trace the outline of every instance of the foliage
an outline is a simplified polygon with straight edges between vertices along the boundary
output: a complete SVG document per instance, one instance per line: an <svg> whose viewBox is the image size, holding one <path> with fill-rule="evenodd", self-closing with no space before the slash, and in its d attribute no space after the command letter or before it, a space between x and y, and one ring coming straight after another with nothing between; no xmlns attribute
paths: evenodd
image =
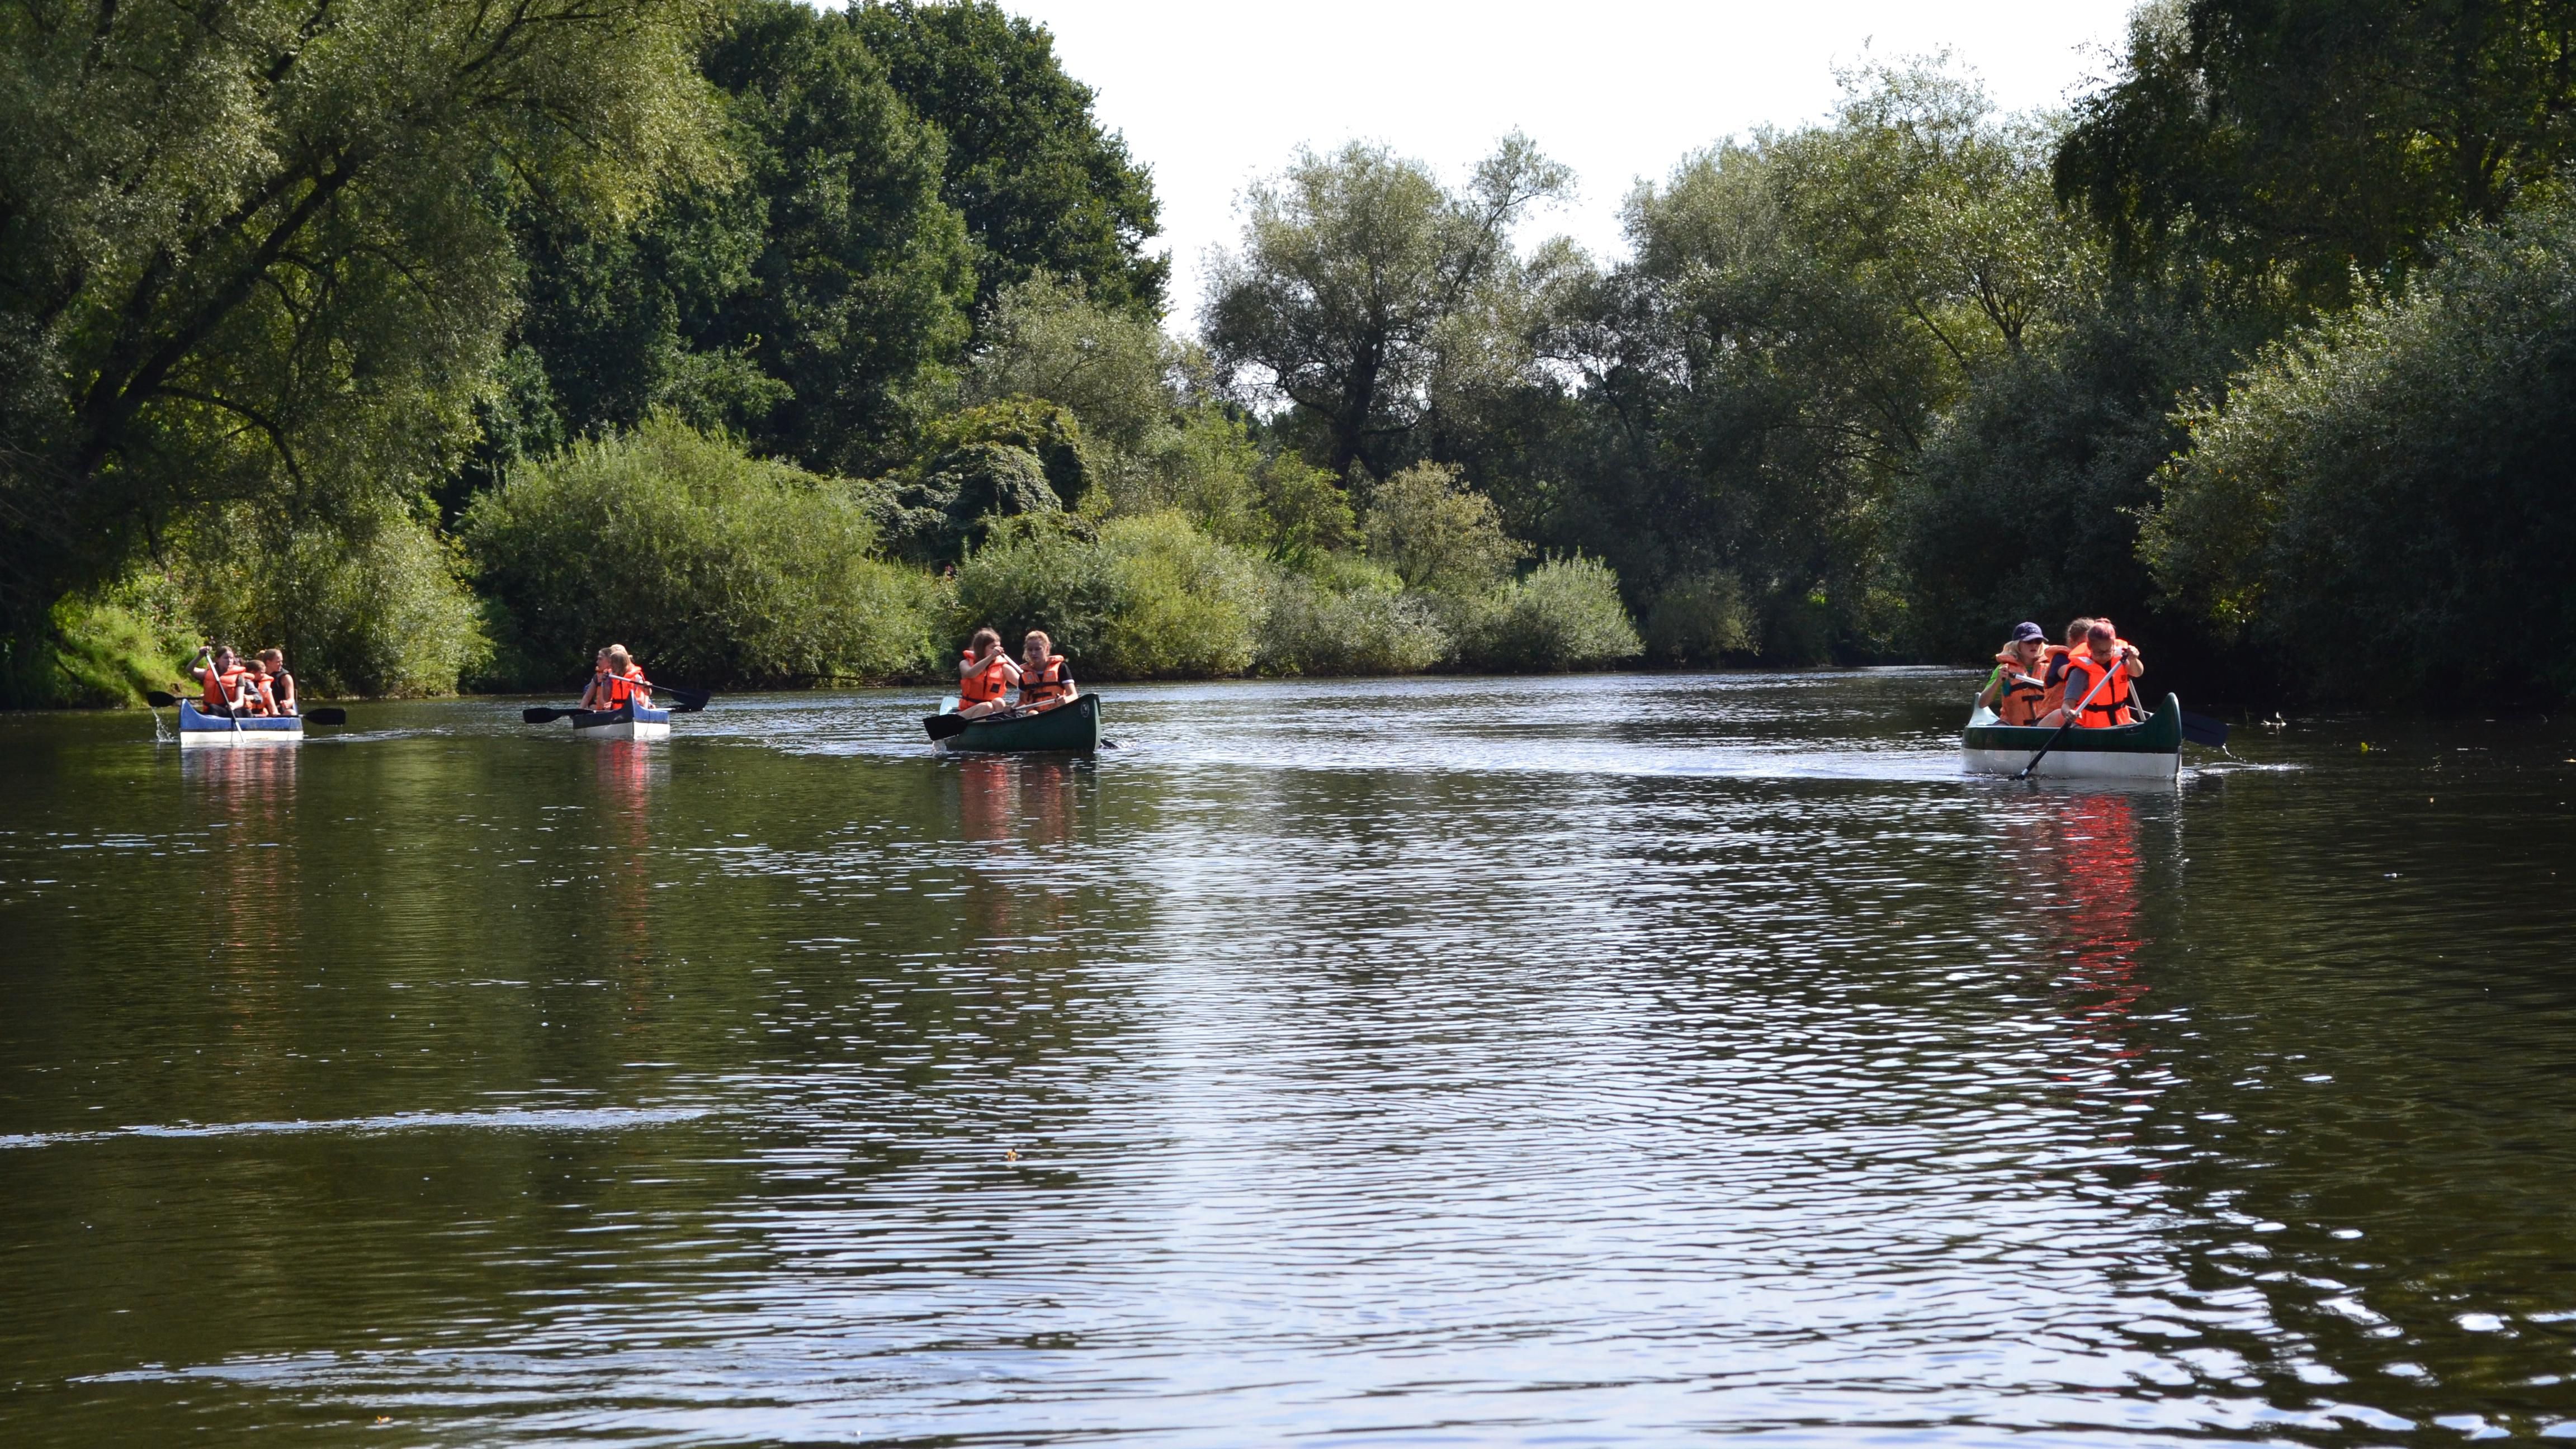
<svg viewBox="0 0 2576 1449"><path fill-rule="evenodd" d="M2348 301L2353 273L2390 278L2420 260L2428 243L2459 221L2496 220L2526 187L2550 188L2576 150L2576 72L2569 65L2576 6L2567 0L2434 4L2403 0L2160 0L2137 11L2120 68L2108 85L2082 100L2055 167L2060 194L2082 202L2133 265L2174 251L2211 255L2248 278L2278 269L2301 297L2332 306Z"/></svg>
<svg viewBox="0 0 2576 1449"><path fill-rule="evenodd" d="M1462 664L1488 670L1556 670L1599 666L1637 658L1644 648L1622 603L1616 574L1601 560L1579 557L1546 560L1534 571L1475 604L1458 636L1458 654Z"/></svg>
<svg viewBox="0 0 2576 1449"><path fill-rule="evenodd" d="M937 420L926 429L922 446L928 472L942 468L942 455L978 445L996 445L1021 450L1036 458L1059 507L1078 507L1091 489L1093 479L1082 427L1074 413L1055 402L1016 394L970 407Z"/></svg>
<svg viewBox="0 0 2576 1449"><path fill-rule="evenodd" d="M1415 673L1434 667L1450 656L1454 643L1440 622L1438 610L1422 596L1401 591L1391 575L1337 588L1343 581L1285 572L1274 578L1259 632L1257 664L1263 674L1364 675Z"/></svg>
<svg viewBox="0 0 2576 1449"><path fill-rule="evenodd" d="M1091 302L1078 289L1051 274L1041 273L1001 291L984 323L964 379L963 395L972 404L1017 397L1044 399L1072 411L1085 434L1123 450L1135 450L1168 421L1176 403L1170 379L1180 363L1179 348L1151 319Z"/></svg>
<svg viewBox="0 0 2576 1449"><path fill-rule="evenodd" d="M451 693L462 676L482 666L491 651L478 606L461 579L452 547L407 511L333 523L285 523L238 505L193 522L179 572L194 614L211 636L246 651L278 646L306 696L318 697L406 697Z"/></svg>
<svg viewBox="0 0 2576 1449"><path fill-rule="evenodd" d="M1031 628L1046 630L1084 679L1225 676L1244 673L1253 664L1265 573L1257 558L1208 537L1177 512L1114 518L1094 531L1033 519L996 529L992 538L957 570L956 633L991 625L1013 640Z"/></svg>
<svg viewBox="0 0 2576 1449"><path fill-rule="evenodd" d="M1463 485L1459 469L1451 465L1425 463L1403 470L1370 490L1364 531L1370 555L1391 568L1407 588L1473 595L1493 587L1528 550L1504 533L1493 501Z"/></svg>
<svg viewBox="0 0 2576 1449"><path fill-rule="evenodd" d="M1484 353L1512 311L1512 294L1526 276L1510 245L1510 230L1534 204L1567 194L1572 174L1514 134L1457 191L1447 190L1425 166L1377 145L1355 142L1328 156L1302 150L1285 174L1249 190L1242 251L1217 258L1204 313L1208 343L1218 363L1251 392L1292 402L1321 427L1325 467L1350 483L1362 468L1384 478L1401 462L1401 439L1429 414L1441 375Z"/></svg>
<svg viewBox="0 0 2576 1449"><path fill-rule="evenodd" d="M104 589L62 599L52 610L54 682L50 691L29 702L56 707L125 707L143 704L146 690L166 689L182 677L183 663L202 636L177 586L166 573L144 568Z"/></svg>
<svg viewBox="0 0 2576 1449"><path fill-rule="evenodd" d="M2185 607L2266 647L2286 674L2325 697L2407 697L2453 703L2502 691L2576 695L2576 668L2544 647L2576 623L2567 559L2576 555L2576 204L2552 198L2492 226L2464 231L2402 290L2327 319L2266 350L2217 400L2194 403L2181 413L2193 446L2170 466L2140 545L2159 585Z"/></svg>
<svg viewBox="0 0 2576 1449"><path fill-rule="evenodd" d="M1650 658L1669 663L1716 664L1723 656L1759 653L1758 642L1739 581L1729 574L1713 571L1679 579L1657 592L1645 626L1643 652Z"/></svg>
<svg viewBox="0 0 2576 1449"><path fill-rule="evenodd" d="M583 443L519 468L503 486L475 498L461 529L480 584L495 604L502 646L498 682L527 687L564 687L585 677L592 651L612 641L626 643L657 678L693 684L786 685L835 678L881 678L920 669L937 654L938 590L929 576L872 557L875 536L865 498L851 485L747 454L738 443L658 414L631 432Z"/></svg>
<svg viewBox="0 0 2576 1449"><path fill-rule="evenodd" d="M498 204L514 190L541 188L608 216L637 211L654 184L703 160L705 109L687 60L710 14L701 0L532 0L500 9L440 0L351 0L325 7L261 0L210 8L157 0L69 0L0 9L0 458L0 626L22 643L48 632L56 599L119 577L171 518L232 501L307 516L369 516L423 491L455 457L513 311L514 267ZM44 682L21 670L0 688L22 698ZM10 660L36 662L45 650L13 646Z"/></svg>
<svg viewBox="0 0 2576 1449"><path fill-rule="evenodd" d="M1169 274L1169 259L1145 251L1160 225L1148 171L1131 160L1121 137L1103 130L1092 111L1093 92L1063 72L1046 29L984 0L932 3L895 0L852 7L846 19L885 66L891 82L914 112L938 128L946 142L941 195L964 219L976 248L977 306L987 306L1007 288L1043 272L1077 280L1095 301L1140 317L1156 315Z"/></svg>

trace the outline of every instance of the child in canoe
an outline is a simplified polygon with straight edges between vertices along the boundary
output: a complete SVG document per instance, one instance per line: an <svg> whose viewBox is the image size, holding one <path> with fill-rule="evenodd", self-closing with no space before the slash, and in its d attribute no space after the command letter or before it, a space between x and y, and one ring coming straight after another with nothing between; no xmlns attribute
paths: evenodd
<svg viewBox="0 0 2576 1449"><path fill-rule="evenodd" d="M631 701L641 707L651 707L650 691L642 672L623 644L611 644L596 654L594 675L583 696L580 707L592 711L612 711Z"/></svg>
<svg viewBox="0 0 2576 1449"><path fill-rule="evenodd" d="M1994 711L2002 725L2023 726L2035 724L2042 715L2041 703L2046 687L2039 675L2044 671L2048 646L2044 632L2035 622L2022 622L1996 658L1996 666L1975 704Z"/></svg>
<svg viewBox="0 0 2576 1449"><path fill-rule="evenodd" d="M959 665L959 714L965 718L977 718L1008 708L1008 692L1022 680L1020 670L1005 652L998 631L987 626L974 633Z"/></svg>
<svg viewBox="0 0 2576 1449"><path fill-rule="evenodd" d="M1016 667L1020 682L1019 708L1033 712L1044 710L1074 699L1079 692L1065 659L1053 652L1050 636L1043 631L1031 630L1024 639L1024 653Z"/></svg>

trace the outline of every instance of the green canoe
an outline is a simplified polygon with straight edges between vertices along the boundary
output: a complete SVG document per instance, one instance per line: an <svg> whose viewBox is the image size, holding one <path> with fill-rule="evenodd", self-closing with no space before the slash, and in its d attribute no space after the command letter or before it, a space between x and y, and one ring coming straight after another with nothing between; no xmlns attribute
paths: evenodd
<svg viewBox="0 0 2576 1449"><path fill-rule="evenodd" d="M2179 697L2168 694L2152 715L2137 724L2113 728L2065 730L2034 773L2042 778L2175 779L2184 738ZM2060 731L2052 728L2006 726L1989 711L1978 709L1964 731L1963 752L1968 769L1984 773L2015 774Z"/></svg>
<svg viewBox="0 0 2576 1449"><path fill-rule="evenodd" d="M972 721L956 736L938 741L942 748L957 752L1095 752L1101 743L1100 705L1097 695L1083 694L1070 703L1038 713Z"/></svg>

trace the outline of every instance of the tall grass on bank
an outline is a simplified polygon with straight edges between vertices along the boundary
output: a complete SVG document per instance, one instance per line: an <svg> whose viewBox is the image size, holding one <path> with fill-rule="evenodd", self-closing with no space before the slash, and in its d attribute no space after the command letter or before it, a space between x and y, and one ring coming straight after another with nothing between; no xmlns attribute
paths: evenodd
<svg viewBox="0 0 2576 1449"><path fill-rule="evenodd" d="M464 545L489 604L499 650L491 682L509 687L561 687L585 677L593 650L609 642L625 642L658 677L702 685L781 686L921 673L944 651L941 587L932 575L878 558L866 500L855 485L748 455L738 443L657 415L631 432L581 444L518 470L503 485L474 499L460 524Z"/></svg>

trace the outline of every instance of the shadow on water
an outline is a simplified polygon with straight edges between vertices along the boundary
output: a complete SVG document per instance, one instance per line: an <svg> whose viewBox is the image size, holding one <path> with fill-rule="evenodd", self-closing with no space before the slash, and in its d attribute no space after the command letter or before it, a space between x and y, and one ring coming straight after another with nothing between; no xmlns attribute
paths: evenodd
<svg viewBox="0 0 2576 1449"><path fill-rule="evenodd" d="M360 707L355 730L289 750L179 752L136 717L1 718L0 1012L0 1440L31 1445L296 1438L325 1443L1274 1441L1614 1442L1750 1432L1790 1440L2425 1442L2576 1431L2576 1082L2564 947L2576 922L2576 734L2550 726L2323 722L2249 740L2167 790L2040 788L1962 776L1954 752L1967 675L1877 670L1833 675L1370 681L1117 688L1100 760L936 757L902 692L723 699L664 742L594 742L522 727L506 700Z"/></svg>

